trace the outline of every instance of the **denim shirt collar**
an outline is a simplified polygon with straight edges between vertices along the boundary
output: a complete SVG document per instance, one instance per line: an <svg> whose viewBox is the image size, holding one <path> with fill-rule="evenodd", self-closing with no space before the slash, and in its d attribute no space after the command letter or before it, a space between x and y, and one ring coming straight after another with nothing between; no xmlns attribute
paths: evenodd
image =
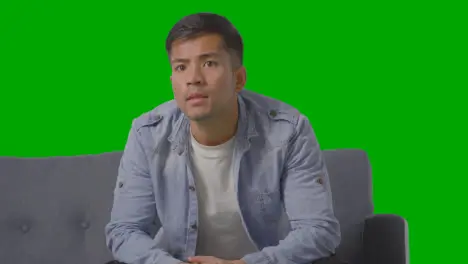
<svg viewBox="0 0 468 264"><path fill-rule="evenodd" d="M252 114L252 112L247 109L245 101L240 92L237 96L238 100L238 104L239 114L238 120L237 131L235 136L236 144L242 147L247 147L250 145L249 142L252 137L259 136L255 126L255 118ZM171 149L179 155L186 154L188 151L190 134L190 123L188 118L182 113L180 118L178 119L172 132L170 136L168 137L168 141L171 142Z"/></svg>

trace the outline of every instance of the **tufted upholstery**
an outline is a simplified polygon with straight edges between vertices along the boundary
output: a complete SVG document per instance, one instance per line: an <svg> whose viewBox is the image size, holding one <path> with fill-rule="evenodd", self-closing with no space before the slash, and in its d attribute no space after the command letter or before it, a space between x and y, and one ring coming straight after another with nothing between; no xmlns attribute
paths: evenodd
<svg viewBox="0 0 468 264"><path fill-rule="evenodd" d="M31 264L103 264L111 259L111 255L105 247L104 226L109 219L112 194L121 153L117 152L91 156L40 158L0 158L0 263Z"/></svg>
<svg viewBox="0 0 468 264"><path fill-rule="evenodd" d="M0 263L29 264L103 264L113 259L105 246L104 227L109 218L112 201L112 194L115 183L121 152L72 157L26 158L0 157ZM370 166L365 152L358 150L326 150L324 154L330 175L336 213L342 227L342 242L337 255L350 263L393 263L404 264L406 251L405 229L405 222L395 216L389 218L384 216L372 221L373 210ZM379 232L385 228L390 235L385 237L391 239L392 247L388 249L388 243L380 239ZM382 261L382 248L390 257L385 257ZM373 232L365 232L366 228Z"/></svg>

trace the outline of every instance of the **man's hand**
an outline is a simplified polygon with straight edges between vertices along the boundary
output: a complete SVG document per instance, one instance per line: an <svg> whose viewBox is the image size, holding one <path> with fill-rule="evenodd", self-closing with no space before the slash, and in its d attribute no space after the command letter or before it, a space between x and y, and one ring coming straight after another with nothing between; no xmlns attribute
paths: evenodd
<svg viewBox="0 0 468 264"><path fill-rule="evenodd" d="M247 264L242 260L225 260L210 256L196 256L192 257L188 257L190 258L188 259L190 263L211 264Z"/></svg>

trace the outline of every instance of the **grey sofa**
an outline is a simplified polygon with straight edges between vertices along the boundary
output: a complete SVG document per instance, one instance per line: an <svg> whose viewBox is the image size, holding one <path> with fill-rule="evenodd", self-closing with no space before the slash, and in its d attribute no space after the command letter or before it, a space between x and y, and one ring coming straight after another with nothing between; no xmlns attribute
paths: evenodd
<svg viewBox="0 0 468 264"><path fill-rule="evenodd" d="M113 259L105 244L104 227L109 219L113 193L121 151L96 155L89 155L70 157L28 158L0 157L0 264L104 264ZM323 151L330 175L336 213L341 223L342 231L342 242L337 252L337 256L351 264L408 264L407 224L404 219L395 215L374 215L373 210L370 166L366 153L360 150L345 149Z"/></svg>

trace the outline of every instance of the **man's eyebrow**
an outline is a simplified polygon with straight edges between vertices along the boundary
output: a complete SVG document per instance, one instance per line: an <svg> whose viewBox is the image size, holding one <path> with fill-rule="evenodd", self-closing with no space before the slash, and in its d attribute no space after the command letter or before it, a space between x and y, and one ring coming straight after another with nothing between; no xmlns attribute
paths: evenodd
<svg viewBox="0 0 468 264"><path fill-rule="evenodd" d="M204 59L212 57L220 57L220 53L216 52L205 52L207 53L203 53L199 55L198 56L198 57ZM170 61L173 63L187 62L190 60L186 58L174 58Z"/></svg>
<svg viewBox="0 0 468 264"><path fill-rule="evenodd" d="M206 52L208 53L203 53L198 56L201 58L215 57L219 57L221 55L217 52Z"/></svg>

